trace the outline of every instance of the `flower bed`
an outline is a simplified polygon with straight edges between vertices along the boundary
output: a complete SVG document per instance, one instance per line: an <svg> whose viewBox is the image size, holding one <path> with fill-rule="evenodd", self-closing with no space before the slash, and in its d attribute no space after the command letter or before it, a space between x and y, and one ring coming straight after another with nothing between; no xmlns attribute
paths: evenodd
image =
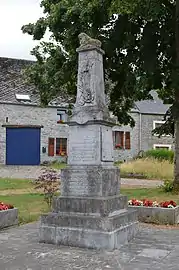
<svg viewBox="0 0 179 270"><path fill-rule="evenodd" d="M13 206L9 204L5 204L2 202L0 202L0 229L1 229L16 225L18 224L18 209L13 207Z"/></svg>
<svg viewBox="0 0 179 270"><path fill-rule="evenodd" d="M178 224L179 222L179 206L173 201L160 202L143 199L145 200L139 200L133 199L128 201L129 208L130 208L134 209L138 211L138 217L139 221L143 222L161 224L171 224L169 225Z"/></svg>
<svg viewBox="0 0 179 270"><path fill-rule="evenodd" d="M0 202L0 211L11 209L15 208L13 206L9 204L5 204L2 202Z"/></svg>
<svg viewBox="0 0 179 270"><path fill-rule="evenodd" d="M128 203L129 205L138 206L153 207L171 208L175 208L177 206L176 202L175 202L171 200L172 201L167 201L159 203L160 202L148 200L146 199L141 200L131 199L133 200L129 200Z"/></svg>

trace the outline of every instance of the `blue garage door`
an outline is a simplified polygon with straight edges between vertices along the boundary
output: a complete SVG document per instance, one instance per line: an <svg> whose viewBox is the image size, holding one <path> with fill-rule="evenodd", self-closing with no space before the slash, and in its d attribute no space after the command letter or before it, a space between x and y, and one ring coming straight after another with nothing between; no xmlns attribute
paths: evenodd
<svg viewBox="0 0 179 270"><path fill-rule="evenodd" d="M6 128L6 164L9 165L39 165L40 163L40 128Z"/></svg>

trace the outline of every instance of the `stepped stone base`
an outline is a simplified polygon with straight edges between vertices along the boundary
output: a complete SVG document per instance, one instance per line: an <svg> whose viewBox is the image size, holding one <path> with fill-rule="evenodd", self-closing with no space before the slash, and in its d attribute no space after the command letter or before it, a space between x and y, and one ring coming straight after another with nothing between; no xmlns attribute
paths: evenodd
<svg viewBox="0 0 179 270"><path fill-rule="evenodd" d="M110 250L117 249L121 246L128 243L136 234L138 230L138 221L119 228L114 231L109 232L94 230L79 228L70 228L65 227L49 226L42 225L40 228L40 241L45 243L62 245L80 247L86 248L101 249L105 249Z"/></svg>
<svg viewBox="0 0 179 270"><path fill-rule="evenodd" d="M71 197L61 196L54 199L52 204L53 212L59 213L58 212L74 213L78 213L91 216L91 215L96 216L108 216L112 215L116 212L123 209L127 209L128 205L128 203L127 196L121 195L116 195L118 196L98 197Z"/></svg>
<svg viewBox="0 0 179 270"><path fill-rule="evenodd" d="M40 235L40 242L62 245L101 249L112 250L118 248L122 245L128 243L136 234L138 230L137 211L127 208L127 197L119 194L118 196L82 198L68 197L59 197L54 200L53 206L54 212L41 216Z"/></svg>

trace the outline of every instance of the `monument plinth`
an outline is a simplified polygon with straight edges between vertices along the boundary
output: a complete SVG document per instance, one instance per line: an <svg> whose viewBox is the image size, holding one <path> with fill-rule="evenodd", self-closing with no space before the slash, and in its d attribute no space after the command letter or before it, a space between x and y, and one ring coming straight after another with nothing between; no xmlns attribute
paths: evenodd
<svg viewBox="0 0 179 270"><path fill-rule="evenodd" d="M118 248L134 237L138 229L138 224L136 211L128 210L127 196L120 195L120 176L119 169L113 165L113 148L112 127L114 124L112 120L109 116L109 112L105 100L104 86L103 65L103 52L100 41L89 38L87 35L82 33L79 36L81 46L76 50L79 54L77 96L72 115L68 123L70 127L68 145L68 164L67 168L62 170L61 175L61 196L53 200L53 212L41 217L40 234L40 241L49 243L91 248L100 248L111 249Z"/></svg>

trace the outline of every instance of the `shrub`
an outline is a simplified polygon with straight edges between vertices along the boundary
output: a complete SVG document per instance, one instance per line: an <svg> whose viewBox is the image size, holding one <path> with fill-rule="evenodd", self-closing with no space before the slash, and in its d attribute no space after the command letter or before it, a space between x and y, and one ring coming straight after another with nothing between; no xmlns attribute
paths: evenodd
<svg viewBox="0 0 179 270"><path fill-rule="evenodd" d="M172 192L174 188L173 181L169 180L165 180L163 184L163 185L160 186L160 187L163 191L169 193L167 192Z"/></svg>
<svg viewBox="0 0 179 270"><path fill-rule="evenodd" d="M144 155L145 155L145 157L153 158L157 159L161 161L163 160L167 160L171 162L173 162L174 158L174 152L172 150L162 149L154 149L146 151Z"/></svg>
<svg viewBox="0 0 179 270"><path fill-rule="evenodd" d="M59 173L56 170L52 169L45 169L42 174L36 179L34 183L35 185L35 189L38 189L43 191L44 199L48 205L50 207L51 207L53 198L59 189L60 181L59 177Z"/></svg>

